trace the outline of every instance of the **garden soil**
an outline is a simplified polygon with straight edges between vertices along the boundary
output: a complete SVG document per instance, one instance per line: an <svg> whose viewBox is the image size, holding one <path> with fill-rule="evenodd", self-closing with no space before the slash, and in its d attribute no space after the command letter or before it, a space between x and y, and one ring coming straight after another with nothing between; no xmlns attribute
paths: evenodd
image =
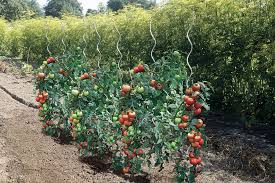
<svg viewBox="0 0 275 183"><path fill-rule="evenodd" d="M22 183L75 183L79 182L84 183L106 183L135 182L139 183L146 182L161 182L166 183L175 182L173 179L173 168L171 164L166 164L163 171L158 172L158 169L153 169L147 176L143 175L135 176L126 176L118 173L114 173L109 165L103 166L93 165L93 163L85 163L79 159L76 146L69 144L60 144L50 137L45 135L41 131L41 125L39 121L37 109L28 106L29 103L34 103L34 91L31 77L26 77L22 78L4 73L0 73L0 168L0 183L7 183L11 182ZM205 153L205 159L208 160L204 162L205 170L197 178L197 182L204 183L217 183L221 182L232 183L244 183L255 182L252 178L241 176L237 173L234 174L223 169L221 165L227 163L222 161L222 157L218 158L214 153L209 152Z"/></svg>

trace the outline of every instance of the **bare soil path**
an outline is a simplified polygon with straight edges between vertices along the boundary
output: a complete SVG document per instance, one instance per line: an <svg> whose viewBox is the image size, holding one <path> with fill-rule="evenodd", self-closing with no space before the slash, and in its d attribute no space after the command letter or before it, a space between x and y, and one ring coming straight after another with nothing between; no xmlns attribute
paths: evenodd
<svg viewBox="0 0 275 183"><path fill-rule="evenodd" d="M159 172L153 170L149 177L140 179L114 174L110 168L103 171L99 171L84 163L79 160L77 148L73 145L59 144L55 142L52 138L44 135L41 131L41 125L37 116L37 110L27 105L33 103L34 98L33 89L33 85L30 78L16 78L13 76L2 73L0 73L0 183L18 182L19 183L67 183L86 182L103 183L108 182L112 183L133 182L161 182L165 183L174 182L172 178L173 170L169 164L165 167L165 171ZM198 177L198 182L205 183L220 183L224 182L229 183L248 183L256 182L249 178L245 179L236 175L231 174L220 168L220 162L213 153L206 153L206 160L205 165L208 170ZM20 102L13 98L14 94Z"/></svg>

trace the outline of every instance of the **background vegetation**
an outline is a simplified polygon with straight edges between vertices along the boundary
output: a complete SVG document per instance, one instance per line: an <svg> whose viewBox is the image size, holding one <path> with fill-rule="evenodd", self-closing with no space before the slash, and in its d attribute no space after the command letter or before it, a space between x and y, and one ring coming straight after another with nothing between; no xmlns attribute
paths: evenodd
<svg viewBox="0 0 275 183"><path fill-rule="evenodd" d="M149 10L145 10L141 8L126 7L114 13L110 12L95 14L84 18L80 17L64 16L60 19L52 18L21 19L13 22L0 21L0 54L14 57L19 56L28 59L30 63L39 64L49 56L47 45L52 55L59 54L65 50L74 49L79 46L86 53L88 60L95 63L99 57L96 47L99 39L95 30L95 24L100 35L100 41L99 48L102 55L101 64L107 64L114 60L118 60L119 56L116 49L116 44L119 38L114 26L116 25L122 37L119 46L123 55L122 63L127 67L132 67L137 63L142 61L148 64L152 63L150 53L154 43L149 30L149 21L152 20L152 28L157 41L157 45L154 54L155 58L160 58L168 50L179 50L185 54L190 50L190 46L185 36L194 16L194 23L191 33L191 38L194 45L194 51L191 57L191 64L194 68L196 77L200 80L207 80L211 82L216 90L215 98L212 98L212 108L242 115L249 127L253 123L263 124L275 122L274 81L275 39L275 2L271 0L214 0L210 1L192 0L172 0L167 5ZM47 32L49 43L46 38Z"/></svg>

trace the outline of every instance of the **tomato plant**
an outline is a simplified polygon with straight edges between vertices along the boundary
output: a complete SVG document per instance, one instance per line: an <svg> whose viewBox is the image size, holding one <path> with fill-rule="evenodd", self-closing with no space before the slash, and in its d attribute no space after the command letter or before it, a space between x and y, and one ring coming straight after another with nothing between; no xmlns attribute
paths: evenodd
<svg viewBox="0 0 275 183"><path fill-rule="evenodd" d="M206 145L205 125L201 117L209 108L207 104L210 94L209 82L198 82L186 87L187 72L184 64L185 60L177 51L158 60L153 65L139 64L131 70L121 70L116 63L98 68L93 69L82 55L79 49L56 58L50 57L37 71L36 85L39 92L36 101L40 103L40 114L44 132L53 136L65 135L72 138L77 144L81 156L92 156L103 157L111 154L113 161L113 168L124 173L142 173L145 163L148 167L161 166L167 161L175 162L175 167L178 182L193 182L197 167L201 166L202 158L199 150Z"/></svg>

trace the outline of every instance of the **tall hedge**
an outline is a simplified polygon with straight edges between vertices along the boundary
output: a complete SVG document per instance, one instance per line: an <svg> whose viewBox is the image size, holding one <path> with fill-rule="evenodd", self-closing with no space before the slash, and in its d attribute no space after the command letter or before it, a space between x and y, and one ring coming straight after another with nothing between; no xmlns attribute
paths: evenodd
<svg viewBox="0 0 275 183"><path fill-rule="evenodd" d="M28 57L32 63L40 63L48 56L47 45L52 55L63 53L65 46L67 51L73 48L79 47L84 50L89 61L96 63L100 57L96 47L99 40L94 27L96 26L101 38L99 49L101 53L101 64L106 64L113 60L118 60L119 55L116 49L116 45L119 38L114 26L116 25L121 35L119 46L123 56L122 63L131 67L136 63L141 61L152 64L150 53L154 43L149 30L149 23L152 19L152 29L157 41L157 45L153 55L157 58L161 57L166 50L179 50L186 54L190 49L190 45L185 37L187 30L194 19L193 27L190 34L194 47L194 51L190 59L198 80L204 79L210 81L216 89L212 104L215 108L231 112L235 112L244 116L249 123L258 122L264 123L274 121L275 116L274 93L274 74L275 22L275 4L273 0L213 0L209 1L193 0L172 0L164 6L147 11L142 9L130 7L125 8L118 13L112 13L93 15L85 18L73 17L66 17L62 19L44 18L28 20L20 20L12 23L9 29L0 32L0 39L5 34L4 42L6 46L5 50L8 55ZM46 31L48 35L49 43L46 38ZM4 43L0 41L0 48Z"/></svg>

